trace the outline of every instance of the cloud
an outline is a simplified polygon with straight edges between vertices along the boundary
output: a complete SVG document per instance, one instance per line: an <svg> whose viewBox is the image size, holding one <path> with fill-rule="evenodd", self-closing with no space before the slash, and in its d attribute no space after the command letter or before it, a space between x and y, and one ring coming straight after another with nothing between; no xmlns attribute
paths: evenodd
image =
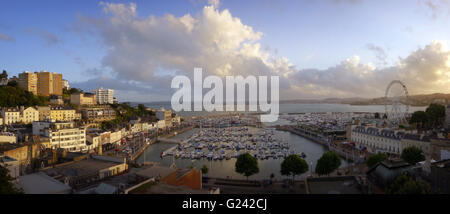
<svg viewBox="0 0 450 214"><path fill-rule="evenodd" d="M263 34L244 24L239 18L235 17L226 9L221 10L211 5L206 6L196 15L186 14L179 17L169 14L162 16L151 16L146 17L139 15L137 4L116 4L101 2L101 6L105 15L100 18L78 16L77 30L81 29L90 34L97 33L106 49L106 53L102 60L101 67L91 71L92 78L84 83L78 83L81 87L103 86L118 90L125 96L119 100L160 101L155 99L169 100L173 92L169 87L172 77L180 74L192 77L194 67L202 67L205 75L240 75L244 76L253 75L280 76L280 99L335 97L353 97L357 96L368 97L383 96L385 88L392 80L399 79L406 83L412 93L450 92L448 85L450 78L450 54L445 47L445 42L434 41L422 48L418 49L404 58L399 58L397 64L388 67L378 68L371 63L362 63L359 56L355 55L326 69L299 69L286 58L274 56L261 47L260 40ZM367 48L373 51L380 60L385 60L387 55L383 48L368 43Z"/></svg>
<svg viewBox="0 0 450 214"><path fill-rule="evenodd" d="M5 34L0 33L0 41L15 41L15 39Z"/></svg>
<svg viewBox="0 0 450 214"><path fill-rule="evenodd" d="M374 53L376 57L380 62L381 64L386 65L387 63L387 55L383 48L370 43L366 45L366 48L374 52Z"/></svg>
<svg viewBox="0 0 450 214"><path fill-rule="evenodd" d="M45 30L40 29L33 27L31 28L29 28L25 29L25 32L35 35L36 35L42 38L45 44L45 45L49 46L57 44L61 42L61 39L57 36L56 35Z"/></svg>
<svg viewBox="0 0 450 214"><path fill-rule="evenodd" d="M423 5L429 10L431 18L435 19L440 16L443 15L448 15L450 11L450 1L448 0L419 0L419 2L422 6Z"/></svg>
<svg viewBox="0 0 450 214"><path fill-rule="evenodd" d="M84 23L87 32L98 32L104 44L107 48L107 52L102 61L102 66L112 70L113 78L139 82L145 84L160 83L154 79L167 79L169 84L174 74L182 74L192 76L194 67L203 67L205 76L212 74L221 76L230 75L274 75L284 71L287 61L271 58L261 47L260 40L262 33L256 31L251 27L242 23L240 19L232 16L228 10L218 10L215 5L205 6L202 11L194 16L187 14L180 17L176 17L170 14L160 17L151 16L147 17L140 17L137 12L137 4L117 4L101 2L100 5L106 14L102 20L80 17L79 21ZM79 29L82 25L78 22L75 26ZM160 86L167 88L170 84ZM169 96L171 91L167 91Z"/></svg>
<svg viewBox="0 0 450 214"><path fill-rule="evenodd" d="M445 42L439 41L433 41L423 48L419 48L404 58L399 58L397 64L393 66L382 68L377 68L370 63L362 64L358 56L354 56L343 61L339 64L330 68L321 70L317 69L309 69L299 70L290 74L288 78L294 86L291 94L306 97L327 97L331 96L344 97L352 97L356 96L365 97L370 97L383 96L385 88L392 80L398 79L404 82L408 88L410 94L437 93L435 92L450 93L450 53L446 47Z"/></svg>

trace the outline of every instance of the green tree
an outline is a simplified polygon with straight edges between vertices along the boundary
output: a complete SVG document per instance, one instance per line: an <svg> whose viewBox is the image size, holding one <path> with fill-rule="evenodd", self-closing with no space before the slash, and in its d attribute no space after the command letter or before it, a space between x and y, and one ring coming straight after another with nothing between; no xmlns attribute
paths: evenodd
<svg viewBox="0 0 450 214"><path fill-rule="evenodd" d="M378 163L383 161L387 158L387 154L385 153L377 153L379 154L371 155L366 161L366 165L370 168L374 166Z"/></svg>
<svg viewBox="0 0 450 214"><path fill-rule="evenodd" d="M285 158L281 165L281 174L287 176L292 176L292 181L294 182L296 174L297 175L299 175L304 173L308 171L309 167L305 160L300 157L299 155L293 154Z"/></svg>
<svg viewBox="0 0 450 214"><path fill-rule="evenodd" d="M320 175L327 175L339 168L340 164L341 166L341 161L340 157L336 152L332 151L327 151L329 152L325 152L322 156L317 162L315 169L315 172L319 174Z"/></svg>
<svg viewBox="0 0 450 214"><path fill-rule="evenodd" d="M36 96L31 93L32 92L25 91L18 87L9 86L9 85L7 86L1 86L0 89L0 106L5 107L25 106L25 107L38 105L39 106L47 105L48 103L48 97L40 96Z"/></svg>
<svg viewBox="0 0 450 214"><path fill-rule="evenodd" d="M83 91L83 90L76 88L71 88L66 92L69 94L82 93Z"/></svg>
<svg viewBox="0 0 450 214"><path fill-rule="evenodd" d="M374 116L377 120L378 119L380 118L380 115L377 111Z"/></svg>
<svg viewBox="0 0 450 214"><path fill-rule="evenodd" d="M425 160L425 157L422 150L420 148L413 146L403 149L401 156L402 159L412 165L414 165L417 163Z"/></svg>
<svg viewBox="0 0 450 214"><path fill-rule="evenodd" d="M4 71L0 74L0 79L4 79L3 78L7 79L8 77L7 71L6 70L2 70Z"/></svg>
<svg viewBox="0 0 450 214"><path fill-rule="evenodd" d="M203 165L201 169L202 174L207 174L209 170L207 166L205 165Z"/></svg>
<svg viewBox="0 0 450 214"><path fill-rule="evenodd" d="M398 176L395 180L391 185L387 187L385 193L388 194L431 194L432 192L431 188L429 184L421 180L415 180L409 176L405 174L404 175Z"/></svg>
<svg viewBox="0 0 450 214"><path fill-rule="evenodd" d="M409 124L413 125L414 124L419 129L424 129L428 121L428 116L426 112L422 111L417 111L413 113L409 121Z"/></svg>
<svg viewBox="0 0 450 214"><path fill-rule="evenodd" d="M242 174L247 177L247 181L248 179L248 177L259 172L259 169L257 159L248 153L247 153L240 155L237 159L237 160L235 164L235 171L240 174Z"/></svg>
<svg viewBox="0 0 450 214"><path fill-rule="evenodd" d="M14 87L18 87L18 82L14 80L10 81L9 80L7 86Z"/></svg>
<svg viewBox="0 0 450 214"><path fill-rule="evenodd" d="M24 193L19 189L14 186L13 181L14 180L9 174L9 170L1 165L0 166L0 195L3 194L20 194Z"/></svg>
<svg viewBox="0 0 450 214"><path fill-rule="evenodd" d="M430 104L428 108L426 110L427 116L428 114L428 119L430 123L433 128L437 128L441 126L442 125L445 118L445 106L438 104L432 103L434 104Z"/></svg>

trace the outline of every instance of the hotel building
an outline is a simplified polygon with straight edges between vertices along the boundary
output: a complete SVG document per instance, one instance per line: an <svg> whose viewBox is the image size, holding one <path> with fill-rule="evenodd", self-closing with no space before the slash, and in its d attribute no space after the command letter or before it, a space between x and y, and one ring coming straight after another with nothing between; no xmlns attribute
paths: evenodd
<svg viewBox="0 0 450 214"><path fill-rule="evenodd" d="M68 151L73 152L85 152L88 148L86 144L86 132L84 127L77 126L74 122L60 122L49 120L44 121L39 121L33 122L33 135L37 135L51 139L50 140L50 146L53 148L62 148Z"/></svg>
<svg viewBox="0 0 450 214"><path fill-rule="evenodd" d="M367 148L368 151L372 153L384 152L394 154L401 154L402 150L408 147L415 146L421 149L425 154L429 154L430 150L430 139L427 137L422 135L407 133L400 131L388 129L384 129L373 127L357 126L353 125L351 129L351 141L355 143L358 148Z"/></svg>
<svg viewBox="0 0 450 214"><path fill-rule="evenodd" d="M97 89L92 92L96 95L96 97L98 104L113 104L114 102L114 90L110 89L104 89L101 87Z"/></svg>

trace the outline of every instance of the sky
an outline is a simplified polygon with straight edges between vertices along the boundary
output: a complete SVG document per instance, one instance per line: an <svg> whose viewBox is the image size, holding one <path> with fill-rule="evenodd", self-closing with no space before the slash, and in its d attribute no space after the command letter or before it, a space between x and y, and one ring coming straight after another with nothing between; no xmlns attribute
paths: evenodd
<svg viewBox="0 0 450 214"><path fill-rule="evenodd" d="M257 75L280 76L280 99L303 99L337 97L382 97L389 82L397 79L403 81L411 94L450 93L450 54L447 43L450 38L450 0L382 0L378 1L360 0L244 0L172 0L162 1L150 0L142 1L44 0L36 1L0 1L0 69L7 70L10 75L16 75L24 70L35 71L45 70L60 73L71 85L88 91L101 86L114 89L118 101L141 101L148 102L169 100L174 91L169 86L174 75L192 76L194 67L202 67L205 75L230 75Z"/></svg>

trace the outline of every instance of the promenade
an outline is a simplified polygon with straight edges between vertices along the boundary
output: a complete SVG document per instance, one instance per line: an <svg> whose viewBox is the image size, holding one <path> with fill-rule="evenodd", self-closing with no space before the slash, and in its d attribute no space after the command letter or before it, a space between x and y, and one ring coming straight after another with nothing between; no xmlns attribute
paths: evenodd
<svg viewBox="0 0 450 214"><path fill-rule="evenodd" d="M356 163L361 163L365 161L365 157L369 155L367 151L361 151L343 142L330 142L330 140L319 137L315 134L310 132L287 125L285 126L280 126L276 129L282 131L287 131L294 134L298 135L321 145L325 146L328 150L333 151L337 153L342 157L347 160L352 161Z"/></svg>

